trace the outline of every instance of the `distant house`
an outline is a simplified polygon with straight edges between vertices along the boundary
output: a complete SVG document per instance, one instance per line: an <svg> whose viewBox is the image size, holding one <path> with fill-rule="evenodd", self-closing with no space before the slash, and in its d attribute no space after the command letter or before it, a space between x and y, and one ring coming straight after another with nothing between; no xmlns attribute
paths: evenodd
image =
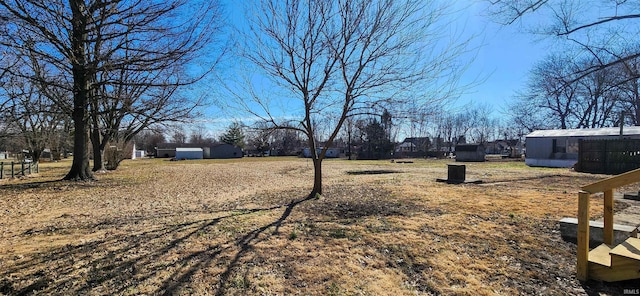
<svg viewBox="0 0 640 296"><path fill-rule="evenodd" d="M483 144L459 144L455 146L456 162L485 162L485 148Z"/></svg>
<svg viewBox="0 0 640 296"><path fill-rule="evenodd" d="M491 141L486 143L486 145L485 150L486 154L504 154L505 150L509 147L509 144L504 140L494 140L496 141Z"/></svg>
<svg viewBox="0 0 640 296"><path fill-rule="evenodd" d="M411 143L414 145L414 149L409 152L424 152L428 151L431 145L431 141L429 137L408 137L404 139L403 143Z"/></svg>
<svg viewBox="0 0 640 296"><path fill-rule="evenodd" d="M411 142L409 142L405 141L396 146L396 152L399 153L408 153L416 151L416 145Z"/></svg>
<svg viewBox="0 0 640 296"><path fill-rule="evenodd" d="M622 138L640 139L640 127L636 126L622 128L624 134L620 135L620 127L607 128L585 129L544 130L534 131L526 136L526 156L525 161L528 166L550 167L572 167L578 162L579 144L579 140L614 139Z"/></svg>
<svg viewBox="0 0 640 296"><path fill-rule="evenodd" d="M512 139L508 140L497 140L486 143L485 150L486 154L491 154L495 155L497 154L508 157L521 157L524 148L523 144L520 140L516 139Z"/></svg>

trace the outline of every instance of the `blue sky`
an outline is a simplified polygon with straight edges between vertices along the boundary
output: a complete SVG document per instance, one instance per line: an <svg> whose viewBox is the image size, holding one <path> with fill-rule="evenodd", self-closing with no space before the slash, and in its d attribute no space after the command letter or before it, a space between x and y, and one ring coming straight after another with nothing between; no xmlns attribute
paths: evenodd
<svg viewBox="0 0 640 296"><path fill-rule="evenodd" d="M477 77L484 77L479 84L471 89L461 97L458 103L462 105L469 102L477 102L486 103L494 107L494 116L499 116L505 103L512 99L515 93L526 86L529 72L535 64L546 56L552 42L523 31L516 25L504 26L491 21L484 11L484 4L475 1L461 13L464 17L459 20L465 27L466 34L478 34L474 41L474 46L480 46L475 59L471 64L465 76L468 81Z"/></svg>
<svg viewBox="0 0 640 296"><path fill-rule="evenodd" d="M462 106L470 102L485 104L493 107L493 116L501 116L506 102L512 99L517 91L525 87L530 70L536 62L544 58L549 42L540 39L528 33L520 31L516 25L504 26L491 21L485 14L486 1L466 0L457 2L455 6L459 8L454 26L451 30L455 32L463 31L463 35L477 35L469 46L477 49L475 56L461 82L462 85L470 83L475 80L479 81L473 88L465 90L463 95L455 102L454 106ZM226 18L235 25L242 24L244 16L241 10L242 1L224 0ZM210 122L216 125L225 127L229 125L233 119L214 111Z"/></svg>

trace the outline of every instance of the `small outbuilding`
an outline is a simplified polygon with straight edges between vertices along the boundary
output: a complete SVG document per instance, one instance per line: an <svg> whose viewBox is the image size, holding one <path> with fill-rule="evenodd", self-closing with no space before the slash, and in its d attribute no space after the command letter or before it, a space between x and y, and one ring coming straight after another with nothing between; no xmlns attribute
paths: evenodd
<svg viewBox="0 0 640 296"><path fill-rule="evenodd" d="M199 159L216 159L239 158L243 158L243 152L242 148L232 145L224 143L211 145L192 143L160 143L156 148L156 157L163 158L175 157L177 159L182 159L181 155L178 155L178 149L182 149L184 156L184 152L190 149L195 151L199 149L202 154Z"/></svg>
<svg viewBox="0 0 640 296"><path fill-rule="evenodd" d="M336 148L328 148L325 155L325 158L338 158L340 155L340 149ZM312 157L310 148L304 148L303 151L303 156L306 158L310 158ZM323 148L324 147L317 147L316 150L318 155L320 154Z"/></svg>
<svg viewBox="0 0 640 296"><path fill-rule="evenodd" d="M181 146L179 145L181 144L165 143L159 143L155 149L155 157L158 158L171 158L176 156L176 148Z"/></svg>
<svg viewBox="0 0 640 296"><path fill-rule="evenodd" d="M175 149L175 158L180 160L185 159L193 160L194 159L203 159L203 149L201 148L185 148L179 147Z"/></svg>
<svg viewBox="0 0 640 296"><path fill-rule="evenodd" d="M224 143L226 144L220 144L209 147L203 147L204 153L204 158L218 159L243 158L243 151L240 147L233 145Z"/></svg>
<svg viewBox="0 0 640 296"><path fill-rule="evenodd" d="M628 139L640 139L640 127L635 126L621 128L619 127L605 128L583 129L538 130L526 135L526 155L525 162L528 166L545 167L573 167L578 161L580 140L610 140L623 138Z"/></svg>
<svg viewBox="0 0 640 296"><path fill-rule="evenodd" d="M142 158L146 156L146 151L144 150L140 150L136 149L136 147L135 142L132 146L132 152L131 159L133 159Z"/></svg>
<svg viewBox="0 0 640 296"><path fill-rule="evenodd" d="M485 148L483 144L460 144L455 146L456 162L485 162Z"/></svg>

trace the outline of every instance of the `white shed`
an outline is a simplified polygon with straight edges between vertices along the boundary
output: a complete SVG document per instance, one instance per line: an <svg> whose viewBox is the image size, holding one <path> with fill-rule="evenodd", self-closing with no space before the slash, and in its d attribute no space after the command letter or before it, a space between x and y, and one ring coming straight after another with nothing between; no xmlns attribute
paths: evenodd
<svg viewBox="0 0 640 296"><path fill-rule="evenodd" d="M180 160L183 159L203 159L203 149L201 148L176 148L176 154L175 158Z"/></svg>
<svg viewBox="0 0 640 296"><path fill-rule="evenodd" d="M132 159L143 158L145 156L146 152L145 150L137 150L136 147L135 143L133 144L132 153Z"/></svg>

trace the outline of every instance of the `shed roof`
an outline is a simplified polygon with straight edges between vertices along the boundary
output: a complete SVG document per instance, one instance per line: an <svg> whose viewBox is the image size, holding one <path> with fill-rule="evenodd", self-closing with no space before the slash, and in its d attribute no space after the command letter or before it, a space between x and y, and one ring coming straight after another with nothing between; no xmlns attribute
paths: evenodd
<svg viewBox="0 0 640 296"><path fill-rule="evenodd" d="M577 137L600 136L616 136L620 134L620 127L610 127L608 128L580 129L573 129L541 130L537 130L525 136L528 138L556 137ZM626 136L636 135L640 135L640 126L630 126L628 127L623 127L623 135Z"/></svg>
<svg viewBox="0 0 640 296"><path fill-rule="evenodd" d="M482 144L459 144L455 146L455 151L458 152L475 152L479 150L484 150L484 145Z"/></svg>
<svg viewBox="0 0 640 296"><path fill-rule="evenodd" d="M203 149L201 148L195 148L183 147L179 147L175 149L177 150L175 151L186 152L203 152Z"/></svg>

